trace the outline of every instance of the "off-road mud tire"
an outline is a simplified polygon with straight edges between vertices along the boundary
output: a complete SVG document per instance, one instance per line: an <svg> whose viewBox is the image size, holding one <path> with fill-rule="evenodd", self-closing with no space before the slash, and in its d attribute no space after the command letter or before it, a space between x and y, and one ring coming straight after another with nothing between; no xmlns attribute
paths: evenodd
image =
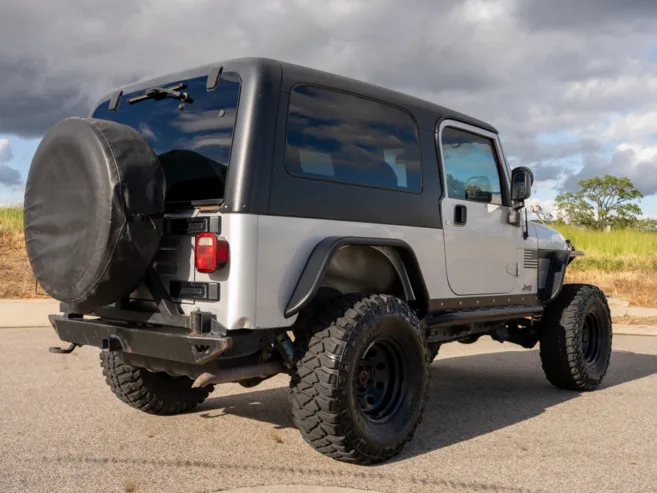
<svg viewBox="0 0 657 493"><path fill-rule="evenodd" d="M428 346L429 362L433 362L436 358L439 352L441 345L440 343L429 343Z"/></svg>
<svg viewBox="0 0 657 493"><path fill-rule="evenodd" d="M594 390L601 384L606 374L610 360L612 348L612 324L608 304L604 293L595 286L579 284L564 285L558 298L546 307L541 324L540 333L540 353L543 369L548 380L556 387L567 390L586 391Z"/></svg>
<svg viewBox="0 0 657 493"><path fill-rule="evenodd" d="M290 397L294 421L306 442L322 454L341 461L363 464L371 464L384 461L400 452L413 435L420 422L426 401L430 375L429 358L425 333L416 316L404 301L389 295L348 294L326 299L301 316L295 328L297 364L291 380ZM391 405L389 413L381 422L362 406L362 395L358 397L362 363L380 345L391 344L391 353L399 356L399 363L389 364L387 368L400 367L404 376L389 379L403 382L402 404ZM391 384L382 394L387 396L388 388L398 388ZM394 389L391 395L400 395Z"/></svg>
<svg viewBox="0 0 657 493"><path fill-rule="evenodd" d="M101 351L100 356L102 372L113 393L123 402L134 408L150 414L161 415L171 415L183 413L192 410L204 401L213 390L213 386L193 389L191 379L184 376L171 378L168 374L151 372L145 369L134 367L123 363L116 352Z"/></svg>

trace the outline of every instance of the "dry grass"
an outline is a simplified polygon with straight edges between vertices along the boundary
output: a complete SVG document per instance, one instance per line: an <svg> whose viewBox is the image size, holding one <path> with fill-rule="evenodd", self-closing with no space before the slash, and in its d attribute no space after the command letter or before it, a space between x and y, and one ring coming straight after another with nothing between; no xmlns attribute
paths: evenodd
<svg viewBox="0 0 657 493"><path fill-rule="evenodd" d="M0 285L0 298L42 298L46 297L41 289L36 290L36 283L27 258L22 229L22 210L17 208L0 209L0 270L2 281Z"/></svg>
<svg viewBox="0 0 657 493"><path fill-rule="evenodd" d="M657 233L629 229L615 230L609 232L588 230L561 224L553 225L567 238L573 241L576 248L585 252L585 256L577 259L568 267L567 282L576 283L587 283L597 285L610 297L624 299L636 306L657 307Z"/></svg>
<svg viewBox="0 0 657 493"><path fill-rule="evenodd" d="M607 272L596 270L585 271L569 270L566 277L566 282L571 283L583 283L596 285L602 289L608 297L617 298L629 301L631 305L647 307L657 307L657 275L652 272L636 272L632 271L624 272ZM571 266L580 260L576 259Z"/></svg>

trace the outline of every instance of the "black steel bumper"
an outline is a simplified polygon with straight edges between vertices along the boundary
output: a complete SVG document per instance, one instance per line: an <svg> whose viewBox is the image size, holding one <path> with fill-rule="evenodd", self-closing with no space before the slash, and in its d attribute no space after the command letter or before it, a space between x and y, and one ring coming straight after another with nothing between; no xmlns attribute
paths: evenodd
<svg viewBox="0 0 657 493"><path fill-rule="evenodd" d="M109 350L123 351L127 353L199 365L209 362L231 348L233 344L233 338L216 334L202 333L193 333L183 328L160 326L156 328L134 327L129 322L109 321L98 319L85 319L68 315L50 315L49 320L62 341L83 345L94 346Z"/></svg>

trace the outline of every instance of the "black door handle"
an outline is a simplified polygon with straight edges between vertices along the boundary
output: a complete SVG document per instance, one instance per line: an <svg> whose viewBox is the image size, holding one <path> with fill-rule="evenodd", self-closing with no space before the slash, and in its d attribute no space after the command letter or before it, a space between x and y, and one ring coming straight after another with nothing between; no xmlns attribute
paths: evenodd
<svg viewBox="0 0 657 493"><path fill-rule="evenodd" d="M467 220L467 208L463 205L456 205L454 211L454 224L460 226L466 225Z"/></svg>

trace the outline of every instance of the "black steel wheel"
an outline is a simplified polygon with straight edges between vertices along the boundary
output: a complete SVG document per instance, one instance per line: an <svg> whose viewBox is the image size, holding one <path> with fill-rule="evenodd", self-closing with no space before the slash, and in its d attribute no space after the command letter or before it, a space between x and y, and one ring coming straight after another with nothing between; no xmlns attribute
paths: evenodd
<svg viewBox="0 0 657 493"><path fill-rule="evenodd" d="M603 355L604 330L602 322L598 314L594 313L588 313L585 318L581 335L581 347L584 359L588 365L594 365L598 363Z"/></svg>
<svg viewBox="0 0 657 493"><path fill-rule="evenodd" d="M314 306L295 329L298 363L292 379L290 397L295 423L304 438L313 448L330 457L344 461L366 464L381 462L399 453L412 436L421 419L426 399L430 372L425 333L416 316L403 301L388 295L367 295L357 294L334 297Z"/></svg>
<svg viewBox="0 0 657 493"><path fill-rule="evenodd" d="M373 421L383 421L394 413L403 402L405 390L405 366L395 341L379 340L368 346L360 360L356 377L356 384L358 403L367 418Z"/></svg>
<svg viewBox="0 0 657 493"><path fill-rule="evenodd" d="M540 351L543 368L549 381L558 388L583 391L596 389L602 382L609 366L612 349L612 326L610 313L605 295L597 287L588 285L565 285L558 299L546 307L540 329Z"/></svg>

